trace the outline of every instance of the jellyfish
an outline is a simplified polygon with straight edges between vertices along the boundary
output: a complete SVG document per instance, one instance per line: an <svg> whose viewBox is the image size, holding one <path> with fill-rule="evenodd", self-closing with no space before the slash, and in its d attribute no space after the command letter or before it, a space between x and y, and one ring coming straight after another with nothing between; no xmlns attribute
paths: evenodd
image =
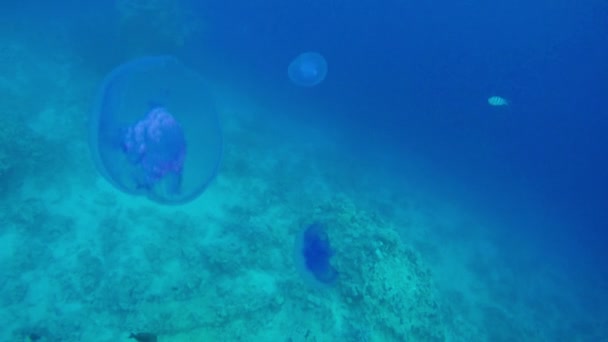
<svg viewBox="0 0 608 342"><path fill-rule="evenodd" d="M327 72L327 63L323 56L315 52L307 52L301 54L290 63L288 69L288 76L293 83L299 86L311 87L320 83L325 79Z"/></svg>
<svg viewBox="0 0 608 342"><path fill-rule="evenodd" d="M219 120L211 98L202 77L171 56L154 56L137 59L119 66L106 77L102 85L90 119L90 145L97 171L114 186L125 193L146 197L155 202L166 204L176 204L188 202L199 196L216 176L222 153L222 137Z"/></svg>
<svg viewBox="0 0 608 342"><path fill-rule="evenodd" d="M319 223L315 223L310 225L300 234L296 237L295 250L295 255L296 267L305 279L313 284L320 285L331 285L337 280L338 274L335 268L331 265L330 260L334 253L331 247L328 236L323 226Z"/></svg>
<svg viewBox="0 0 608 342"><path fill-rule="evenodd" d="M505 106L509 105L509 101L504 98L499 96L492 96L488 98L488 104L492 106Z"/></svg>

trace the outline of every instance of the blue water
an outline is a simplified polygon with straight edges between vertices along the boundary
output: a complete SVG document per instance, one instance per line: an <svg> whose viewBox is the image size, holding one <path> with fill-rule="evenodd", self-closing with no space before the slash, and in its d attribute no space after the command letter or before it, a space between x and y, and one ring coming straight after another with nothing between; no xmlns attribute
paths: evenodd
<svg viewBox="0 0 608 342"><path fill-rule="evenodd" d="M150 333L171 341L608 341L608 109L608 4L604 1L374 1L147 1L125 0L89 3L65 0L60 2L12 1L0 5L0 103L7 113L0 129L0 313L0 340L123 341L132 333ZM149 141L152 155L125 146L139 123L148 122L148 114L159 109L176 120L170 146ZM178 67L106 88L119 65L159 55L179 62ZM303 68L305 78L322 75L311 87L295 84L287 70L296 57L309 50L323 56L327 70ZM308 253L301 254L301 238L311 222L323 222L323 232L312 230ZM487 100L494 95L505 99L505 106L492 106ZM99 100L100 88L113 93L111 101ZM332 286L309 286L309 275Z"/></svg>
<svg viewBox="0 0 608 342"><path fill-rule="evenodd" d="M350 135L353 151L373 158L382 153L397 168L406 168L411 156L424 163L432 175L421 180L441 191L454 191L479 205L487 214L509 222L504 234L519 235L543 255L580 262L577 267L589 267L588 272L605 274L608 210L608 159L607 148L608 112L603 102L608 91L608 27L603 24L608 17L608 7L602 1L590 1L583 4L549 1L465 2L404 3L400 1L331 3L313 1L304 6L271 0L263 6L272 10L256 10L256 4L241 5L247 10L239 11L215 1L201 6L216 34L205 39L222 57L229 56L224 62L250 74L262 85L292 95L289 100L302 105L312 101L330 109L333 116L306 117ZM319 51L326 57L330 71L322 87L304 95L287 89L282 68L294 53L303 49ZM485 100L496 93L510 100L509 108L491 108Z"/></svg>

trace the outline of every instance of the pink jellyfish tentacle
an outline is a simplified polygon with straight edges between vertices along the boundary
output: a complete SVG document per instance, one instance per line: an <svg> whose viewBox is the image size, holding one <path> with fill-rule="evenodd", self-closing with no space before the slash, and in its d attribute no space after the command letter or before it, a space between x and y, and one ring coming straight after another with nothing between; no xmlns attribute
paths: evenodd
<svg viewBox="0 0 608 342"><path fill-rule="evenodd" d="M122 146L124 152L128 160L135 166L141 175L140 185L143 189L152 187L160 181L171 175L180 179L186 155L186 144L185 137L182 127L172 114L163 107L157 107L150 110L145 117L128 128L125 133Z"/></svg>

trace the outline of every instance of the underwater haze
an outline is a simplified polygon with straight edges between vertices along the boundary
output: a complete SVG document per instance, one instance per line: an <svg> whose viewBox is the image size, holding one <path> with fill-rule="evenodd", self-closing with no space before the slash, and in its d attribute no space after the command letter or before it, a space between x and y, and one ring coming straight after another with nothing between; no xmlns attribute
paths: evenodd
<svg viewBox="0 0 608 342"><path fill-rule="evenodd" d="M0 341L467 341L608 341L608 108L608 2L599 0L465 1L223 1L216 0L8 1L0 6Z"/></svg>

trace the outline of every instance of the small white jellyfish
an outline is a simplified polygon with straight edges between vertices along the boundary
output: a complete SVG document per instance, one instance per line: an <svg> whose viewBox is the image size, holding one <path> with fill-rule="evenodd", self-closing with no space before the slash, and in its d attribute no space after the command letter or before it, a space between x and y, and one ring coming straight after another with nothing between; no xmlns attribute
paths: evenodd
<svg viewBox="0 0 608 342"><path fill-rule="evenodd" d="M299 86L311 87L320 83L325 79L327 72L327 63L323 56L315 52L307 52L301 54L290 63L288 69L288 76L293 83Z"/></svg>
<svg viewBox="0 0 608 342"><path fill-rule="evenodd" d="M508 106L509 104L508 100L505 99L505 98L498 96L492 96L488 98L488 104L492 106Z"/></svg>

